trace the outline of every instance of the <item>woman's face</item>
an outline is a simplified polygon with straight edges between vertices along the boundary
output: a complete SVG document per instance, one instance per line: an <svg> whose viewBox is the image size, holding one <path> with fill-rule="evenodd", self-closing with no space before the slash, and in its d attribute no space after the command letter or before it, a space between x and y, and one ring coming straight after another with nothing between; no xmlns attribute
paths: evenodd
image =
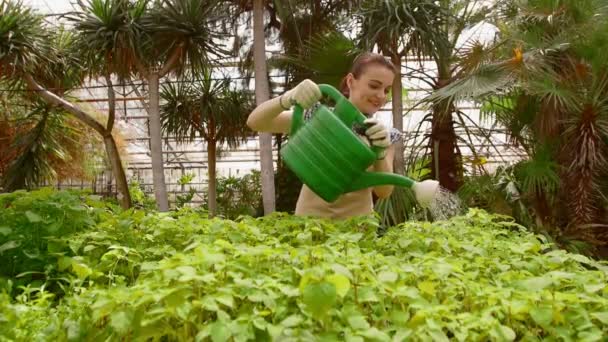
<svg viewBox="0 0 608 342"><path fill-rule="evenodd" d="M377 112L387 101L387 96L392 85L394 77L393 72L385 66L374 64L367 66L362 73L359 78L355 78L353 74L347 75L347 82L350 92L349 100L362 112L369 116Z"/></svg>

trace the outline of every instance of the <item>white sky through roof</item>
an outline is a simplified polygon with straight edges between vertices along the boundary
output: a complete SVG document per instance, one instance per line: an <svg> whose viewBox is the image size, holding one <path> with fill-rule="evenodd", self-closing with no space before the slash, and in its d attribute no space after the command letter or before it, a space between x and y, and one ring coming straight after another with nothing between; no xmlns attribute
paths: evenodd
<svg viewBox="0 0 608 342"><path fill-rule="evenodd" d="M37 9L41 12L47 14L64 13L73 9L72 5L70 0L24 0L24 3L32 6L32 7Z"/></svg>

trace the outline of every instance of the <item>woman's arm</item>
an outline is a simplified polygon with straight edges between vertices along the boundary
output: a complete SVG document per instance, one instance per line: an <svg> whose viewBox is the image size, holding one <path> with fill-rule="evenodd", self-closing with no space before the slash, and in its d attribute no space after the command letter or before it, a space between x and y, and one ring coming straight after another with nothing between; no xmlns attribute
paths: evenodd
<svg viewBox="0 0 608 342"><path fill-rule="evenodd" d="M261 132L282 133L289 133L292 115L292 110L284 110L280 103L281 97L277 97L272 99L271 99L264 102L254 109L248 118L247 123L248 127L255 131Z"/></svg>
<svg viewBox="0 0 608 342"><path fill-rule="evenodd" d="M247 124L252 130L256 131L278 133L289 133L291 127L292 113L289 109L293 103L298 103L303 109L307 109L320 99L322 95L318 85L310 80L306 79L293 88L282 95L264 102L254 109L248 118Z"/></svg>
<svg viewBox="0 0 608 342"><path fill-rule="evenodd" d="M377 160L374 164L374 170L377 172L393 172L393 162L395 149L394 145L390 145L386 151L386 155L384 159ZM377 186L372 189L378 198L383 199L389 197L394 189L394 185L384 185L380 186Z"/></svg>

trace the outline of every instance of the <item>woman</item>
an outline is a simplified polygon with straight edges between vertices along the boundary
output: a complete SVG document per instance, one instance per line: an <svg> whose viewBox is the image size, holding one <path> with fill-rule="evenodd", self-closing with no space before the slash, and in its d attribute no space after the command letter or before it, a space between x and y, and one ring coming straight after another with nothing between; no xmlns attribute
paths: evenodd
<svg viewBox="0 0 608 342"><path fill-rule="evenodd" d="M395 66L381 55L373 53L364 53L356 58L349 72L342 81L340 90L360 111L368 117L365 122L368 127L362 140L369 144L384 148L385 153L370 167L368 171L393 172L394 143L400 138L400 132L394 129L390 131L379 121L372 117L387 101L387 96L392 85L396 72ZM291 126L292 112L290 108L291 104L297 103L305 109L304 118L310 118L322 95L317 85L310 80L304 80L295 87L278 97L269 100L259 105L249 116L247 123L250 128L256 131L288 134ZM356 216L368 215L373 213L373 198L372 191L379 199L389 197L393 189L393 185L378 186L344 194L332 203L326 202L303 184L296 206L296 215L343 219Z"/></svg>

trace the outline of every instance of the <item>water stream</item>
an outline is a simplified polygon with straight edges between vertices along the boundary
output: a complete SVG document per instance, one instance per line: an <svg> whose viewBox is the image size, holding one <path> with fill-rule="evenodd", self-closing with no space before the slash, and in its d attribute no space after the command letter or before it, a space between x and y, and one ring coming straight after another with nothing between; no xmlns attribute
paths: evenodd
<svg viewBox="0 0 608 342"><path fill-rule="evenodd" d="M452 217L459 215L463 212L464 207L461 201L457 195L444 188L440 186L435 197L432 201L427 208L435 221L446 220Z"/></svg>

